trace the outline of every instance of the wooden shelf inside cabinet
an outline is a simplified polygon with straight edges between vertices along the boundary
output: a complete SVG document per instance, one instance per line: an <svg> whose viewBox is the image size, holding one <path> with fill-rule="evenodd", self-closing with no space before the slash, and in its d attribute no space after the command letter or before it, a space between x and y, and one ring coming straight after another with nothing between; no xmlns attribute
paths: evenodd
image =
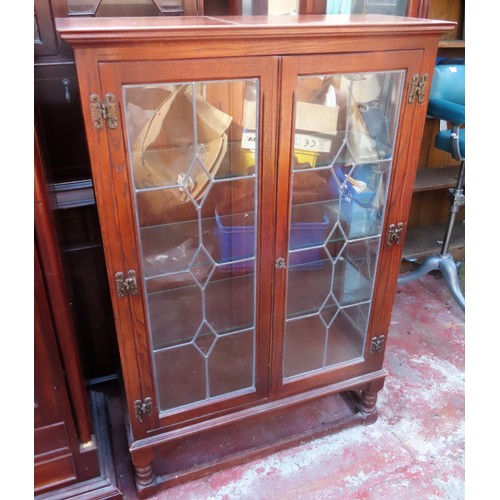
<svg viewBox="0 0 500 500"><path fill-rule="evenodd" d="M442 241L445 231L445 224L419 228L409 230L406 237L403 253L403 259L412 257L421 258L439 252L441 248ZM450 246L450 251L454 257L460 259L463 255L465 247L465 222L459 221L455 225Z"/></svg>
<svg viewBox="0 0 500 500"><path fill-rule="evenodd" d="M459 170L459 166L448 166L450 167L418 169L413 190L415 192L419 192L451 188L456 185Z"/></svg>

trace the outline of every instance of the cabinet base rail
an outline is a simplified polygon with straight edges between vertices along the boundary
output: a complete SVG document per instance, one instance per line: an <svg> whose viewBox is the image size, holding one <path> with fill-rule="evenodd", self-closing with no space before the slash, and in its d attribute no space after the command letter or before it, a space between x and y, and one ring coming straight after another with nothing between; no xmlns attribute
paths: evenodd
<svg viewBox="0 0 500 500"><path fill-rule="evenodd" d="M130 450L136 474L136 486L140 498L145 498L160 490L214 473L224 468L241 464L293 446L358 425L374 424L378 417L376 406L377 393L383 386L386 375L385 369L357 378L266 403L254 408L239 411L132 443Z"/></svg>

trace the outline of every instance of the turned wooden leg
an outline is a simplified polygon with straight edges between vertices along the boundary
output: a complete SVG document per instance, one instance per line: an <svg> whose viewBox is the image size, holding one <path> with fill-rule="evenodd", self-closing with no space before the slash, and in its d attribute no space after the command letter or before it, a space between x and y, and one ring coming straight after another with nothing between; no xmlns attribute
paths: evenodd
<svg viewBox="0 0 500 500"><path fill-rule="evenodd" d="M359 407L363 412L369 415L376 412L376 406L378 391L375 392L363 391L361 393Z"/></svg>
<svg viewBox="0 0 500 500"><path fill-rule="evenodd" d="M383 387L384 383L384 378L370 382L362 391L359 396L358 407L364 416L363 418L364 424L370 424L375 422L378 417L378 413L376 405L378 394Z"/></svg>
<svg viewBox="0 0 500 500"><path fill-rule="evenodd" d="M154 481L155 477L153 470L153 466L152 462L144 466L140 466L134 465L135 473L136 483L142 487L150 486Z"/></svg>
<svg viewBox="0 0 500 500"><path fill-rule="evenodd" d="M131 450L131 455L133 466L134 466L136 487L139 498L146 498L156 491L157 485L157 477L153 469L154 455L151 449L145 448L147 449Z"/></svg>

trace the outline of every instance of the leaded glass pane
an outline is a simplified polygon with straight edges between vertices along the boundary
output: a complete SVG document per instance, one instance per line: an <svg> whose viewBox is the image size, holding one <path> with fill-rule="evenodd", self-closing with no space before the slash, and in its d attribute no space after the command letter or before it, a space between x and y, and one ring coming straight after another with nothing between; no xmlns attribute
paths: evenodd
<svg viewBox="0 0 500 500"><path fill-rule="evenodd" d="M258 109L259 81L243 80L171 83L148 85L125 85L123 91L131 174L133 182L141 259L157 395L161 412L173 410L227 395L255 390L255 313L257 222Z"/></svg>
<svg viewBox="0 0 500 500"><path fill-rule="evenodd" d="M392 164L404 71L319 75L298 78L296 91L295 128L292 162L289 243L287 265L287 301L283 369L285 379L349 362L362 358L372 296L390 173Z"/></svg>

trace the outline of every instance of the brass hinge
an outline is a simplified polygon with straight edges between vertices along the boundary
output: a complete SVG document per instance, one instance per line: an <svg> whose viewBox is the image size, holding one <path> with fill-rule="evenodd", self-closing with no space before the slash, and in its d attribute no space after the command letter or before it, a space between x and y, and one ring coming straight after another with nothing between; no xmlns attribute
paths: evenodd
<svg viewBox="0 0 500 500"><path fill-rule="evenodd" d="M385 335L381 335L377 337L373 337L371 340L370 349L370 353L373 354L382 350L385 340Z"/></svg>
<svg viewBox="0 0 500 500"><path fill-rule="evenodd" d="M409 92L408 101L410 104L414 104L416 97L419 104L423 104L425 100L425 95L428 79L428 74L421 75L417 74L413 76L410 84L410 88Z"/></svg>
<svg viewBox="0 0 500 500"><path fill-rule="evenodd" d="M138 291L138 288L136 272L133 270L129 270L126 279L123 272L119 272L115 274L115 281L117 293L120 298L124 298L126 294L132 295L136 295Z"/></svg>
<svg viewBox="0 0 500 500"><path fill-rule="evenodd" d="M397 223L399 224L391 224L388 229L388 234L386 244L387 242L387 246L392 246L394 242L396 244L400 244L401 242L401 235L403 231L404 227L404 223L402 222Z"/></svg>
<svg viewBox="0 0 500 500"><path fill-rule="evenodd" d="M152 397L147 397L142 401L137 399L134 403L135 411L136 418L142 423L144 415L150 416L152 412Z"/></svg>
<svg viewBox="0 0 500 500"><path fill-rule="evenodd" d="M92 94L90 97L90 103L93 125L97 130L101 130L104 126L104 122L105 120L109 129L116 129L118 125L118 122L116 110L116 104L114 95L108 92L105 97L105 103L101 103L100 97L96 94Z"/></svg>

